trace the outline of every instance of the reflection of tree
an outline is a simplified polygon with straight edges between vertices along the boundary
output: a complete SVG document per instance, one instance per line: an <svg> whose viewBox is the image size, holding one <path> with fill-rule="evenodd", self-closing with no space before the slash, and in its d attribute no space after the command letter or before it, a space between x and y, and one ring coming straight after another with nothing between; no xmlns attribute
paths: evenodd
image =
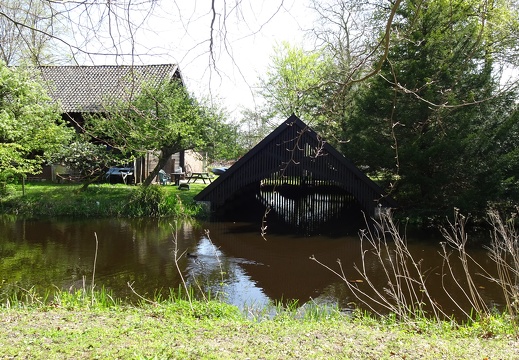
<svg viewBox="0 0 519 360"><path fill-rule="evenodd" d="M96 286L109 288L118 297L130 296L131 292L126 282L133 282L136 289L152 297L156 291L167 295L169 288L177 288L180 282L178 272L174 266L172 250L173 229L171 221L151 219L121 219L44 221L15 220L2 217L0 221L0 282L5 281L1 289L3 298L14 291L21 291L18 286L27 289L34 287L39 292L53 291L57 288L66 290L90 285L95 253L95 240L94 233L98 235L99 243L96 272ZM195 240L192 235L194 223L182 222L178 228L180 247L189 248ZM182 259L180 265L182 269L186 268L188 260ZM85 276L86 284L82 283Z"/></svg>
<svg viewBox="0 0 519 360"><path fill-rule="evenodd" d="M232 258L238 269L242 270L250 279L249 283L262 290L267 297L273 301L299 299L301 304L320 295L323 290L330 284L336 282L335 276L308 259L310 255L315 254L332 263L340 256L353 262L358 253L358 241L347 241L344 237L338 238L323 237L317 236L304 238L292 235L282 236L269 235L268 241L264 241L258 232L255 224L245 226L238 224L234 225L228 224L207 224L211 232L211 237L216 246L224 253L227 258ZM240 276L239 271L234 272Z"/></svg>
<svg viewBox="0 0 519 360"><path fill-rule="evenodd" d="M3 301L17 293L17 297L24 295L25 291L34 288L34 290L42 295L55 284L59 284L59 281L65 273L69 272L72 276L89 269L82 269L78 267L71 267L69 261L69 255L61 251L60 245L53 241L47 241L41 240L37 242L27 240L26 236L31 236L30 231L25 233L25 220L20 223L12 222L12 224L21 225L17 229L13 228L0 232L0 271L0 283L4 283L0 287L0 301ZM12 236L17 230L21 230L24 235L21 239Z"/></svg>

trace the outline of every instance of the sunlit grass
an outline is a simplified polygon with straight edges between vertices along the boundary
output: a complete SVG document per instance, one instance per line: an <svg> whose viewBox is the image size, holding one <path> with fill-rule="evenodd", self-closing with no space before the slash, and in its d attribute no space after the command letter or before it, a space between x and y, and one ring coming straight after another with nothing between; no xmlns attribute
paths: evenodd
<svg viewBox="0 0 519 360"><path fill-rule="evenodd" d="M119 302L103 289L95 290L92 294L89 288L71 292L63 291L47 298L35 301L28 295L29 303L20 298L7 306L0 307L0 319L4 330L0 334L0 358L227 358L231 359L252 358L400 358L419 359L456 358L515 358L517 347L516 335L511 331L510 319L499 315L466 324L457 324L447 321L439 323L426 318L418 318L411 322L401 322L395 317L378 318L361 311L343 314L330 307L311 303L300 306L295 302L275 303L264 308L262 313L269 314L275 308L276 315L251 318L234 306L214 300L188 300L182 291L173 290L169 297L156 297L133 305Z"/></svg>
<svg viewBox="0 0 519 360"><path fill-rule="evenodd" d="M149 214L142 208L137 210L128 205L143 191L142 186L132 186L121 184L92 184L82 192L82 184L59 184L38 182L26 184L23 191L21 185L9 185L6 195L0 199L0 212L19 215L37 217L53 217L60 216L100 218L105 217L152 216L189 215L198 215L202 208L196 204L192 198L208 185L201 183L190 184L190 190L179 190L177 186L171 185L163 186L151 185L149 189L155 189L160 197L159 202L160 210L159 214Z"/></svg>

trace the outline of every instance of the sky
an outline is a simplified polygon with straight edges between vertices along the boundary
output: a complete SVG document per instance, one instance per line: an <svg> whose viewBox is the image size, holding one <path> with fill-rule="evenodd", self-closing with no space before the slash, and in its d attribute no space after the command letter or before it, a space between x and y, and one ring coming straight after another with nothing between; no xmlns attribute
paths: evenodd
<svg viewBox="0 0 519 360"><path fill-rule="evenodd" d="M238 120L242 108L254 109L256 102L251 89L258 83L258 77L266 71L275 46L287 41L294 45L304 46L306 30L312 27L312 14L307 6L308 0L244 0L235 9L236 0L215 0L218 14L215 20L213 38L214 60L210 55L210 26L212 17L210 0L171 1L161 0L153 10L152 15L145 18L136 11L132 20L140 26L135 32L132 51L139 56L93 57L87 59L96 64L127 64L134 60L136 64L153 64L174 63L178 64L188 90L198 97L209 97L221 103L231 114L231 118ZM105 37L100 46L105 46L113 41L109 37ZM129 41L119 53L129 52L130 44ZM93 51L99 51L92 46L96 43L90 41L89 45ZM226 14L221 7L222 3L227 5ZM147 8L141 14L148 14Z"/></svg>
<svg viewBox="0 0 519 360"><path fill-rule="evenodd" d="M261 99L253 94L254 88L258 83L258 78L265 73L271 61L275 46L285 42L311 50L314 44L307 35L316 25L316 13L309 8L310 0L144 0L138 3L130 0L119 0L113 4L121 5L122 10L118 14L118 22L104 17L103 25L98 26L94 19L102 18L108 3L100 2L98 8L89 3L71 13L72 22L77 28L69 27L74 40L79 37L78 47L101 55L85 57L79 65L152 64L174 63L178 64L188 90L199 98L209 98L223 105L230 114L231 120L239 121L242 109L254 109ZM506 72L502 82L517 80L519 73L515 70ZM211 6L214 2L217 14L214 23L214 33L209 32L212 19ZM127 13L123 7L132 4L131 19L127 19ZM117 44L117 56L107 56L106 53L114 53L112 44ZM128 33L127 22L132 22L132 36ZM214 40L212 53L209 40L211 36ZM107 35L107 23L113 31ZM150 10L150 4L156 4Z"/></svg>
<svg viewBox="0 0 519 360"><path fill-rule="evenodd" d="M304 1L293 0L285 1L283 8L278 8L279 1L270 1L256 1L253 8L244 5L242 9L243 13L240 18L231 14L227 21L226 43L222 41L222 34L217 34L217 40L215 44L216 54L215 60L216 70L209 66L211 61L208 51L209 44L206 40L209 36L210 17L193 17L196 21L192 22L180 37L173 36L170 41L171 48L170 53L176 59L185 78L188 88L192 91L221 98L226 106L237 117L241 107L253 108L255 104L252 89L258 82L258 77L265 72L272 56L274 46L280 44L284 41L303 46L305 31L309 17ZM201 9L201 13L207 13L204 5Z"/></svg>

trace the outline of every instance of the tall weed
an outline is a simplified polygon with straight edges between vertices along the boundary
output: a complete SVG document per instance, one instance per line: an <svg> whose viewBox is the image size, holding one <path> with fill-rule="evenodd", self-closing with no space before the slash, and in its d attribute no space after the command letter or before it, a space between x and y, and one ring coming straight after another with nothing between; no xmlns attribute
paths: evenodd
<svg viewBox="0 0 519 360"><path fill-rule="evenodd" d="M145 187L140 187L131 194L125 211L129 216L140 217L146 216L155 217L160 216L160 205L164 200L165 195L163 189L159 186L149 186Z"/></svg>
<svg viewBox="0 0 519 360"><path fill-rule="evenodd" d="M360 277L361 281L351 281L346 275L339 258L337 270L313 257L310 258L332 272L342 279L360 303L380 317L394 316L396 320L412 323L424 318L434 318L439 325L445 321L453 321L452 315L444 312L442 306L436 302L428 287L427 280L430 275L429 269L421 269L421 259L416 259L408 249L406 237L402 235L390 211L380 213L380 220L374 221L374 225L360 232L361 252L361 262L353 266ZM456 208L453 220L440 229L445 241L441 243L439 251L444 260L441 276L443 285L448 281L456 287L456 295L444 285L443 289L452 302L466 317L466 321L483 324L485 319L496 318L496 309L486 302L481 290L485 288L475 281L476 276L499 285L503 292L505 303L505 307L499 317L509 319L509 323L516 324L519 313L519 235L515 228L515 216L507 220L495 210L488 210L488 216L491 227L491 241L488 251L489 258L495 266L497 276L493 276L471 256L467 249L468 235L466 229L467 219ZM374 281L373 275L369 270L376 264L378 270L376 275L378 279L381 275L387 285L382 288L375 285L381 280Z"/></svg>

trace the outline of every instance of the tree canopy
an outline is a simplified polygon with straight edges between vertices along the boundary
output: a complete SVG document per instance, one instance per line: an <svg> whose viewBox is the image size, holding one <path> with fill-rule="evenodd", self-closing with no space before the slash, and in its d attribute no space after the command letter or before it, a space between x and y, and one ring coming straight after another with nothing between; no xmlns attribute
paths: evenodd
<svg viewBox="0 0 519 360"><path fill-rule="evenodd" d="M516 94L512 91L501 91L498 78L494 77L499 54L506 52L501 39L504 34L487 24L499 25L503 12L518 11L504 9L502 4L491 9L476 8L477 2L461 0L447 4L441 0L424 2L407 2L398 9L391 38L392 46L378 76L371 78L357 94L357 105L354 112L344 120L345 135L349 141L344 146L344 151L360 165L365 165L374 176L384 175L396 186L392 189L404 207L418 209L426 214L451 211L455 205L469 211L482 210L488 202L497 200L500 181L493 176L492 188L495 194L490 194L488 176L498 169L491 165L497 158L480 151L481 140L491 136L502 125L502 116L514 116ZM519 29L516 22L511 22L515 29Z"/></svg>
<svg viewBox="0 0 519 360"><path fill-rule="evenodd" d="M87 119L86 130L97 139L102 139L113 148L128 156L138 157L145 155L148 150L155 150L160 153L158 162L155 168L145 180L144 185L148 186L173 154L190 149L203 149L211 140L221 116L215 109L198 102L185 88L179 80L165 81L153 86L143 84L142 91L127 102L120 102L107 108L106 116L93 116Z"/></svg>
<svg viewBox="0 0 519 360"><path fill-rule="evenodd" d="M57 151L67 143L73 134L73 129L66 126L62 120L58 107L52 104L43 87L26 71L7 67L4 63L0 61L0 177L4 178L10 175L29 174L36 174L40 172L45 161L45 156Z"/></svg>

